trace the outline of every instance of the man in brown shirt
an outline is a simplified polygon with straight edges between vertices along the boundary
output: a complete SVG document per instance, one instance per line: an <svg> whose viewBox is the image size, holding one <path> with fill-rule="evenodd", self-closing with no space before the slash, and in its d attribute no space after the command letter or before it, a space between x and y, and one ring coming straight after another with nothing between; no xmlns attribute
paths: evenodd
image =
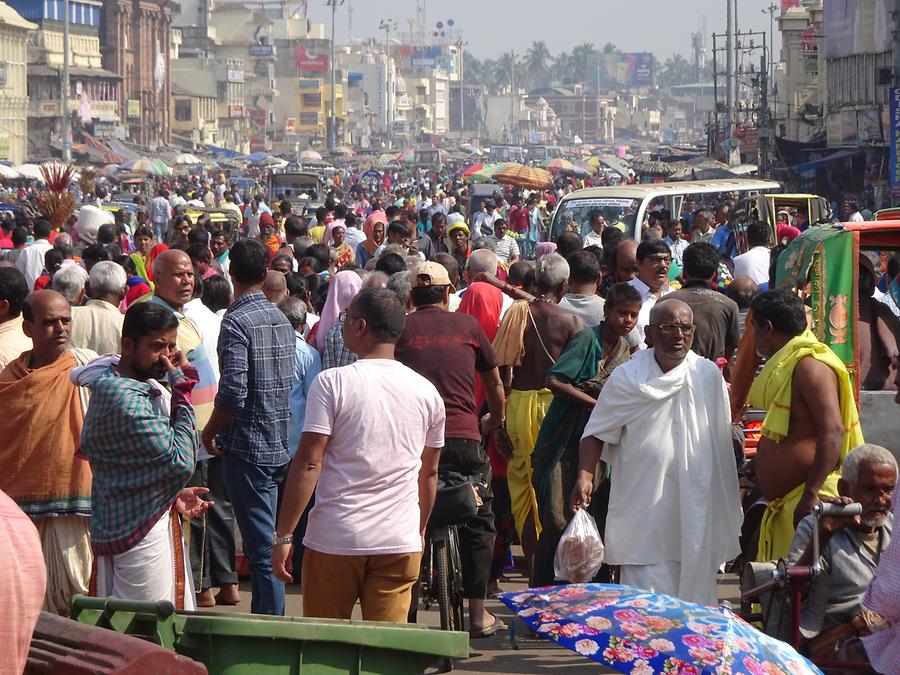
<svg viewBox="0 0 900 675"><path fill-rule="evenodd" d="M692 348L695 353L714 361L719 358L723 358L730 362L740 340L740 310L738 304L714 288L712 282L715 277L720 257L715 247L705 241L690 244L683 254L685 285L681 290L671 293L666 297L683 301L692 308L696 328Z"/></svg>

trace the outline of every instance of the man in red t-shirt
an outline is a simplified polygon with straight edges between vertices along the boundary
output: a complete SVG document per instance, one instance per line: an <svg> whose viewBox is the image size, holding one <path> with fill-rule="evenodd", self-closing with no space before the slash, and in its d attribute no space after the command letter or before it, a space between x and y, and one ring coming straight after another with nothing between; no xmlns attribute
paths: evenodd
<svg viewBox="0 0 900 675"><path fill-rule="evenodd" d="M509 221L512 231L519 233L523 233L528 230L530 214L528 209L524 207L520 196L513 199L513 204L510 209L509 216Z"/></svg>
<svg viewBox="0 0 900 675"><path fill-rule="evenodd" d="M496 355L478 321L471 315L448 312L451 283L446 269L436 262L424 262L413 273L411 299L417 310L408 316L405 330L395 350L397 360L431 381L442 397L446 408L445 443L441 455L439 472L455 471L471 477L486 486L482 505L473 519L459 527L464 593L469 602L470 637L485 637L505 628L503 622L486 611L484 607L491 567L495 531L491 506L490 465L480 440L500 426L505 419L505 398ZM478 411L475 407L475 372L484 386L489 412L479 425Z"/></svg>

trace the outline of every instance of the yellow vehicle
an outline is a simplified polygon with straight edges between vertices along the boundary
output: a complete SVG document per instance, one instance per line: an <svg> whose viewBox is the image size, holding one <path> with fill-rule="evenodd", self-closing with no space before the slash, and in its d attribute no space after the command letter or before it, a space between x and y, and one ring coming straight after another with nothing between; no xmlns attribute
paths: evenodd
<svg viewBox="0 0 900 675"><path fill-rule="evenodd" d="M201 224L202 225L211 224L212 229L222 229L232 241L241 228L242 220L234 210L226 209L189 208L184 211L184 215L188 217L193 225Z"/></svg>

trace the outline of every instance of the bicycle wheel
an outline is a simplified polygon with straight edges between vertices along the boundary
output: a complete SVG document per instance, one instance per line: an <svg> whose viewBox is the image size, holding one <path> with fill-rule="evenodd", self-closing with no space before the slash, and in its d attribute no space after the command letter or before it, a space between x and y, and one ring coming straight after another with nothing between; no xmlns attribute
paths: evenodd
<svg viewBox="0 0 900 675"><path fill-rule="evenodd" d="M449 597L452 618L456 630L464 630L464 594L458 530L455 526L450 528L449 539L449 556L450 568L448 577Z"/></svg>
<svg viewBox="0 0 900 675"><path fill-rule="evenodd" d="M457 630L455 623L455 617L451 609L450 586L450 575L448 549L448 543L445 539L433 542L433 559L436 575L436 591L439 607L441 630Z"/></svg>

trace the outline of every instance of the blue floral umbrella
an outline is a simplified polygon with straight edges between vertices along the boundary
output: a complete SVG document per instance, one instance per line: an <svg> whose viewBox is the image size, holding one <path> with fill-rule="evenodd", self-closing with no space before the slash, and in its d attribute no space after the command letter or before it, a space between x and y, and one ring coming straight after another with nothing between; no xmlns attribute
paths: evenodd
<svg viewBox="0 0 900 675"><path fill-rule="evenodd" d="M631 586L604 584L576 584L505 593L499 598L538 634L591 659L633 675L650 675L661 673L685 675L717 674L778 675L822 675L820 671L787 644L762 633L724 607L710 607L687 602L671 596L652 594Z"/></svg>

